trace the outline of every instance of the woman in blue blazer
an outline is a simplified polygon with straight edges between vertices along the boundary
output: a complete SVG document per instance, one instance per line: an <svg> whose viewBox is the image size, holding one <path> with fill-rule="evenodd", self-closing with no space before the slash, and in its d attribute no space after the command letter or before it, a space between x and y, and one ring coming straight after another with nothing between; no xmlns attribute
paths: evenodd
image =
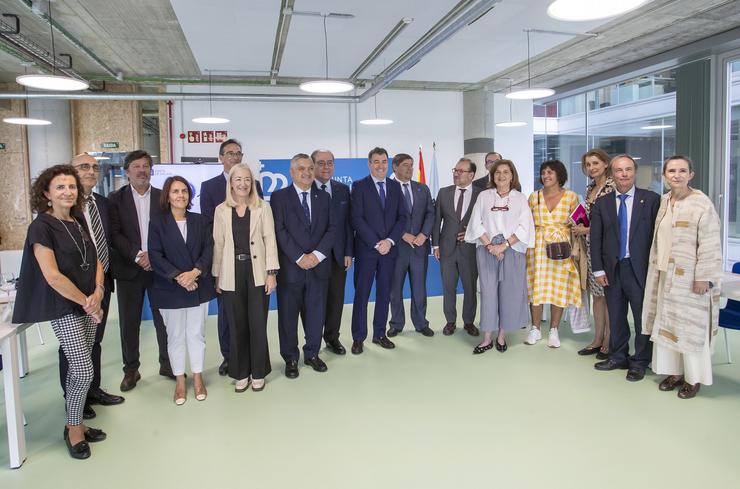
<svg viewBox="0 0 740 489"><path fill-rule="evenodd" d="M150 262L155 273L150 299L154 307L160 309L167 331L168 349L172 370L176 377L174 400L176 405L182 405L186 400L185 365L187 353L190 362L196 400L205 400L207 393L202 377L205 352L204 328L208 310L208 302L216 296L212 277L210 272L213 252L213 244L210 225L207 219L199 214L189 212L193 196L192 187L183 177L173 176L166 180L161 193L160 205L164 213L160 218L150 221L148 243Z"/></svg>

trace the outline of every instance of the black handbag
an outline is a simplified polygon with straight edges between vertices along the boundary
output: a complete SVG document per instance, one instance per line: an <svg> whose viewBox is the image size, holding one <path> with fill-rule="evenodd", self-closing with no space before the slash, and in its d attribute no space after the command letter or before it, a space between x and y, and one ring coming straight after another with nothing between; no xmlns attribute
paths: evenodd
<svg viewBox="0 0 740 489"><path fill-rule="evenodd" d="M548 242L543 231L543 237L545 240L545 246L547 258L554 260L564 260L571 257L571 245L569 241L560 241ZM541 191L538 191L538 204L541 224L543 221L541 211L540 195Z"/></svg>

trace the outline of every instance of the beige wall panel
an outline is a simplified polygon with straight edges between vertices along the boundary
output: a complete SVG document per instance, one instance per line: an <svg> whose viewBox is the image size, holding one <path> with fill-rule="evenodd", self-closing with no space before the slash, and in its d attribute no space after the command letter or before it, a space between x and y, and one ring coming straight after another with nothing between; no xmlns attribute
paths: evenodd
<svg viewBox="0 0 740 489"><path fill-rule="evenodd" d="M29 169L26 130L24 126L14 125L0 122L0 143L5 143L5 149L0 151L0 236L3 240L0 244L0 250L22 249L26 234L27 227L31 220L31 216L29 201L29 190L30 184L28 170ZM0 119L12 116L25 116L25 100L13 100L10 104L0 107ZM18 89L15 85L10 89Z"/></svg>

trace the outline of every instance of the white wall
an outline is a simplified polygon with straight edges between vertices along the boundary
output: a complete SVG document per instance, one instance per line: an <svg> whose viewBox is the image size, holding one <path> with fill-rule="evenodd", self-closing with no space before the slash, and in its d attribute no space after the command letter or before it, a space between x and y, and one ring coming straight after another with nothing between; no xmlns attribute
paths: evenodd
<svg viewBox="0 0 740 489"><path fill-rule="evenodd" d="M51 121L52 125L42 126L28 126L29 171L32 180L45 169L56 164L68 163L73 156L70 101L66 100L29 99L27 103L28 117L45 119Z"/></svg>
<svg viewBox="0 0 740 489"><path fill-rule="evenodd" d="M384 91L378 97L378 115L396 121L390 126L364 126L356 122L374 115L373 100L359 105L347 104L291 102L214 102L213 113L230 119L230 124L211 126L190 122L192 118L209 113L208 101L176 101L173 105L173 124L175 161L179 162L182 156L218 156L218 144L189 143L177 137L181 132L187 134L187 130L227 130L229 137L234 137L242 142L247 161L256 170L259 159L288 158L299 152L309 153L318 148L327 148L333 151L336 157L365 157L370 149L378 145L386 148L391 156L399 152L409 153L417 160L419 144L423 146L423 153L428 180L432 158L432 143L436 142L440 186L452 183L451 170L463 151L463 121L462 94L458 92L408 91ZM267 88L238 88L239 92L265 93ZM269 93L297 93L294 89L272 88ZM207 87L188 87L181 89L187 92L207 91ZM214 91L233 92L238 89L232 87L214 87ZM180 86L169 86L170 91L180 91Z"/></svg>
<svg viewBox="0 0 740 489"><path fill-rule="evenodd" d="M518 127L494 127L495 150L500 153L507 159L512 160L516 166L522 188L523 194L528 195L533 191L534 172L533 139L533 106L532 101L521 100L523 101L511 101L512 120L528 122L526 126ZM496 93L494 97L494 123L509 121L509 101L504 94Z"/></svg>

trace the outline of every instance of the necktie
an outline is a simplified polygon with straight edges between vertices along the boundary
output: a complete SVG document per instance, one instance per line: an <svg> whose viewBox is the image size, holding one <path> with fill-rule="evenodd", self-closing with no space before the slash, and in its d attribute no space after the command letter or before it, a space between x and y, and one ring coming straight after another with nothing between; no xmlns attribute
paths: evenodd
<svg viewBox="0 0 740 489"><path fill-rule="evenodd" d="M623 260L626 256L627 252L627 239L628 229L626 200L629 195L627 194L622 194L618 196L620 200L618 216L619 226L619 260Z"/></svg>
<svg viewBox="0 0 740 489"><path fill-rule="evenodd" d="M462 188L458 190L460 190L460 194L458 199L456 209L456 213L458 220L462 221L462 211L464 199L464 192L467 190Z"/></svg>
<svg viewBox="0 0 740 489"><path fill-rule="evenodd" d="M409 190L409 185L410 184L406 183L403 185L404 189L404 196L408 210L409 213L413 212L412 211L412 203L411 196Z"/></svg>
<svg viewBox="0 0 740 489"><path fill-rule="evenodd" d="M308 192L302 192L302 205L304 212L305 216L309 223L310 223L311 219L310 215L310 211L307 200L307 196Z"/></svg>
<svg viewBox="0 0 740 489"><path fill-rule="evenodd" d="M326 184L322 184L321 186L321 190L326 191L327 187L327 185Z"/></svg>
<svg viewBox="0 0 740 489"><path fill-rule="evenodd" d="M379 193L381 204L382 209L385 209L386 199L386 195L384 187L384 182L376 182L379 187Z"/></svg>
<svg viewBox="0 0 740 489"><path fill-rule="evenodd" d="M109 259L108 246L99 212L95 204L93 194L91 194L87 199L87 209L89 214L92 227L92 233L96 249L98 253L98 257L104 268L104 271L107 272L109 267Z"/></svg>

